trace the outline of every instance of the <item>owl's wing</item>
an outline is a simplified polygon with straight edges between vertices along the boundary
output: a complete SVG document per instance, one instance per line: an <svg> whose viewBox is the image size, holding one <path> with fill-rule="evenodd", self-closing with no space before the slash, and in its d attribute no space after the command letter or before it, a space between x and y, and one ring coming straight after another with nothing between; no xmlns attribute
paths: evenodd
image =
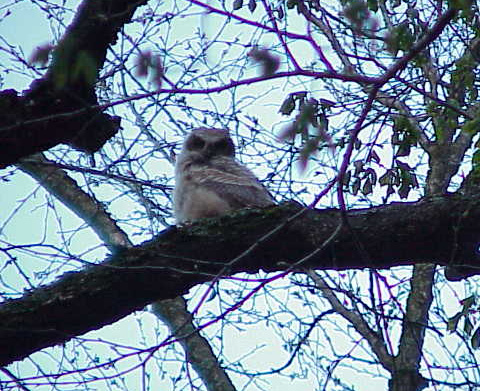
<svg viewBox="0 0 480 391"><path fill-rule="evenodd" d="M230 162L220 168L213 166L194 167L190 170L190 178L193 182L214 192L229 203L233 209L245 207L263 207L275 204L274 200L267 190L255 176L251 171L235 162Z"/></svg>

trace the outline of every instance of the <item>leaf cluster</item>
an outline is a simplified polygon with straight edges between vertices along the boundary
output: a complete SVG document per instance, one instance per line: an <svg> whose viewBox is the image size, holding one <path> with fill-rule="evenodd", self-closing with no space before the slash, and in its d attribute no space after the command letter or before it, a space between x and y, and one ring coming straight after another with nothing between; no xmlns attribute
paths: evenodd
<svg viewBox="0 0 480 391"><path fill-rule="evenodd" d="M301 139L301 145L299 155L302 169L306 169L305 168L309 159L314 153L325 145L328 145L333 148L332 139L328 132L328 112L335 103L325 99L307 98L307 91L300 91L289 94L283 102L279 110L282 115L289 116L297 109L297 113L293 122L287 125L279 137L284 140L294 140L298 135Z"/></svg>
<svg viewBox="0 0 480 391"><path fill-rule="evenodd" d="M464 299L460 302L462 305L462 309L452 317L448 319L447 326L447 331L453 332L457 330L460 322L463 318L463 333L468 337L470 337L470 341L472 348L477 349L480 347L480 326L475 327L472 321L473 316L478 313L479 308L477 296L473 295Z"/></svg>

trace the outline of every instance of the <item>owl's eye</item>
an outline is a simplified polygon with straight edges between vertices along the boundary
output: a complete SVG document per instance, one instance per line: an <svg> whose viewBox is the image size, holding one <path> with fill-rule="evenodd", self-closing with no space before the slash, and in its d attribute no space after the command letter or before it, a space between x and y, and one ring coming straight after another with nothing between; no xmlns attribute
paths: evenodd
<svg viewBox="0 0 480 391"><path fill-rule="evenodd" d="M198 137L192 137L189 141L187 147L190 150L199 150L203 148L205 144L205 141L202 139Z"/></svg>
<svg viewBox="0 0 480 391"><path fill-rule="evenodd" d="M223 139L214 143L214 148L217 153L220 154L228 156L232 156L234 153L234 147L232 142L227 139Z"/></svg>
<svg viewBox="0 0 480 391"><path fill-rule="evenodd" d="M228 144L227 140L223 139L214 144L216 150L217 149L222 150L228 148Z"/></svg>

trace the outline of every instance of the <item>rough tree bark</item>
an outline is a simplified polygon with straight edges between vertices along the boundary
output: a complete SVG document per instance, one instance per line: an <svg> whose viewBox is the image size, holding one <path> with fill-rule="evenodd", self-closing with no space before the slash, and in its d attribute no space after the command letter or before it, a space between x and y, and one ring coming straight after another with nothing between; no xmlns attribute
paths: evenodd
<svg viewBox="0 0 480 391"><path fill-rule="evenodd" d="M122 250L101 264L91 266L80 272L66 274L53 284L27 293L23 298L8 301L0 307L0 366L24 357L39 349L65 341L72 337L113 322L157 299L170 299L186 293L194 285L241 272L253 273L262 269L266 271L293 270L306 267L324 269L381 268L424 263L428 260L443 265L455 263L475 268L479 264L478 243L478 231L480 227L480 194L468 195L455 194L432 198L413 203L404 203L347 212L349 226L342 224L341 212L337 210L308 210L297 204L287 204L262 210L241 210L231 215L204 221L182 228L170 227L153 240L136 247ZM356 244L359 238L364 245L362 251L369 255L367 264L363 259Z"/></svg>

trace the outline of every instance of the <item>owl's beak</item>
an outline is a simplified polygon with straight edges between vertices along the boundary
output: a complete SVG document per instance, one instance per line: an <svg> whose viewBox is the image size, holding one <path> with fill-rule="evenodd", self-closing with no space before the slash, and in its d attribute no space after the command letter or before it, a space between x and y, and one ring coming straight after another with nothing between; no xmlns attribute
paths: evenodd
<svg viewBox="0 0 480 391"><path fill-rule="evenodd" d="M204 156L209 160L210 160L214 153L212 146L207 146L205 149L205 151Z"/></svg>

